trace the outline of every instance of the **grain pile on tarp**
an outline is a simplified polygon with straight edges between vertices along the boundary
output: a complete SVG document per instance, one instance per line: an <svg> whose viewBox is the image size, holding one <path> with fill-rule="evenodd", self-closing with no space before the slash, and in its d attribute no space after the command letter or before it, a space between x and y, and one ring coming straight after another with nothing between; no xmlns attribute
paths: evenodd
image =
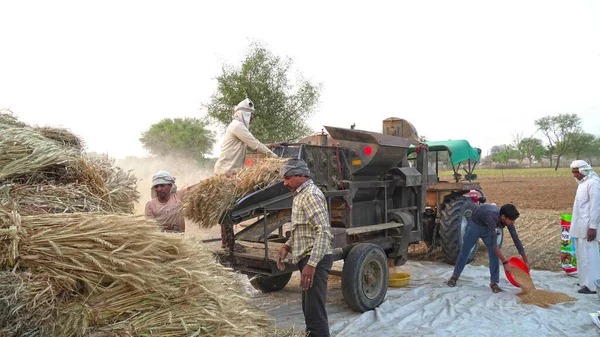
<svg viewBox="0 0 600 337"><path fill-rule="evenodd" d="M511 272L516 281L522 289L522 291L516 295L520 298L521 303L528 304L533 304L543 308L549 308L551 305L566 302L576 301L576 299L565 294L546 290L541 290L536 288L532 279L526 272L518 268L512 268Z"/></svg>
<svg viewBox="0 0 600 337"><path fill-rule="evenodd" d="M279 170L282 164L286 162L289 158L265 158L251 166L245 167L233 178L227 178L223 175L217 175L206 179L202 181L190 192L184 205L184 215L198 224L200 227L207 228L217 225L226 212L238 199L247 194L265 187L271 184L282 180L279 174Z"/></svg>
<svg viewBox="0 0 600 337"><path fill-rule="evenodd" d="M104 156L89 156L83 152L83 142L75 135L64 129L45 127L31 127L19 121L8 111L0 111L0 206L17 208L21 214L30 214L98 211L124 213L132 213L139 196L137 189L137 180L132 174L114 166L114 161Z"/></svg>

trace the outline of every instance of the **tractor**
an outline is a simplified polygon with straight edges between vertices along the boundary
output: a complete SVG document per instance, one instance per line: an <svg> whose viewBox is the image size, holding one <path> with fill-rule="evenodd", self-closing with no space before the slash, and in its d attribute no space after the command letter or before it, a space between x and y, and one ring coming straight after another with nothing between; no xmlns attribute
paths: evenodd
<svg viewBox="0 0 600 337"><path fill-rule="evenodd" d="M408 121L398 118L389 118L383 121L383 133L327 126L325 132L305 138L298 142L279 146L274 151L279 157L300 158L307 162L314 182L323 192L327 202L333 240L333 260L344 260L341 275L343 296L350 308L359 312L370 310L382 303L387 292L389 273L388 264L402 265L408 260L408 245L426 242L431 249L441 247L447 262L454 263L462 244L462 237L467 220L476 206L465 194L473 190L480 191L473 170L479 158L479 152L464 141L451 144L419 142L416 130ZM226 249L219 248L217 239L204 242L212 246L222 263L249 276L254 287L264 292L278 291L286 286L297 266L289 261L285 262L285 270L281 271L276 266L276 254L290 235L290 219L293 195L281 181L241 197L224 215L222 223L231 226L242 223L247 224L233 236L235 244ZM436 155L438 151L448 151L456 174L460 164L467 171L466 181L455 174L455 182L443 182L438 177L438 163L428 164L429 153Z"/></svg>

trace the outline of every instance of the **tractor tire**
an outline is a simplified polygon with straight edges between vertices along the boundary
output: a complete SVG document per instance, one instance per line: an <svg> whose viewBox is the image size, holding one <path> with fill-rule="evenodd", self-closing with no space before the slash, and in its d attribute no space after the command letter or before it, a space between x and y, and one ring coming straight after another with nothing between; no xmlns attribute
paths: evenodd
<svg viewBox="0 0 600 337"><path fill-rule="evenodd" d="M388 285L389 273L386 254L381 247L375 244L365 243L360 243L353 247L345 258L342 273L342 291L344 299L351 309L361 313L373 309L381 304L386 296Z"/></svg>
<svg viewBox="0 0 600 337"><path fill-rule="evenodd" d="M477 207L469 198L463 197L459 197L451 200L445 204L441 212L439 233L444 260L451 265L455 265L463 243L463 238L469 218ZM467 257L467 264L473 261L477 252L479 244L479 239Z"/></svg>
<svg viewBox="0 0 600 337"><path fill-rule="evenodd" d="M258 275L254 277L250 280L251 285L256 289L261 291L264 293L268 293L278 291L283 289L287 284L291 278L292 273L288 273L275 276L268 276Z"/></svg>

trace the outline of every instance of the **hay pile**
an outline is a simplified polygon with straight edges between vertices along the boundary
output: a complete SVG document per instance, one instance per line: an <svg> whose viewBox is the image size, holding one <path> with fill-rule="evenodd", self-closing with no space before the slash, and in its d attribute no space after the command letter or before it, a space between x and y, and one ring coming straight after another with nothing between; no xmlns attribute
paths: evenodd
<svg viewBox="0 0 600 337"><path fill-rule="evenodd" d="M230 271L216 262L214 256L202 246L183 240L181 236L158 232L155 222L135 216L97 213L62 214L20 217L17 213L0 212L0 265L3 270L17 270L0 274L0 335L18 336L27 335L52 336L132 336L153 334L159 336L207 335L212 336L266 336L273 321L268 316L250 305L243 293L242 287Z"/></svg>
<svg viewBox="0 0 600 337"><path fill-rule="evenodd" d="M91 157L83 152L83 142L75 135L64 129L45 127L31 127L17 120L9 110L0 111L0 206L18 209L21 214L28 214L99 211L104 212L132 213L140 195L137 189L137 179L131 174L113 165L115 161L105 157Z"/></svg>
<svg viewBox="0 0 600 337"><path fill-rule="evenodd" d="M512 268L511 273L523 291L516 295L520 298L521 303L528 304L533 304L543 308L549 308L550 305L567 302L575 301L577 299L562 293L536 289L533 281L526 272L518 268Z"/></svg>
<svg viewBox="0 0 600 337"><path fill-rule="evenodd" d="M190 192L184 205L184 216L196 222L200 227L209 228L219 224L226 211L241 197L249 193L265 187L271 184L282 180L279 174L279 170L282 164L289 160L286 158L266 158L251 166L243 168L234 178L227 178L223 175L219 175L211 177L202 181Z"/></svg>
<svg viewBox="0 0 600 337"><path fill-rule="evenodd" d="M132 213L139 197L134 176L114 166L112 161L105 157L89 157L82 152L83 143L67 131L28 127L10 114L0 111L0 336L282 336L304 336L303 332L273 329L273 319L250 303L240 283L231 270L224 267L200 243L189 241L185 236L162 233L155 221L124 213Z"/></svg>

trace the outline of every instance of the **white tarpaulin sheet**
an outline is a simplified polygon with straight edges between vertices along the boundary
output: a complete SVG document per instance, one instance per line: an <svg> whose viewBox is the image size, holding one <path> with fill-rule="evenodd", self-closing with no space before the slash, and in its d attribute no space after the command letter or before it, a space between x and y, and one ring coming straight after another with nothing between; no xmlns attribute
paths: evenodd
<svg viewBox="0 0 600 337"><path fill-rule="evenodd" d="M377 309L360 314L349 309L343 300L329 300L340 296L340 285L330 284L327 308L332 336L547 336L600 336L599 330L594 324L589 314L600 309L600 301L597 295L586 295L578 294L577 278L569 276L562 272L532 270L531 275L536 288L565 293L579 300L555 305L547 309L519 303L519 298L515 295L521 291L507 281L502 271L500 285L505 291L494 295L489 286L489 269L485 266L467 266L455 288L450 288L444 282L451 276L452 267L443 263L410 261L396 270L411 274L410 284L402 288L389 288L385 301ZM304 329L304 320L301 310L300 293L292 292L286 295L286 301L259 305L276 318L277 325L282 328Z"/></svg>

